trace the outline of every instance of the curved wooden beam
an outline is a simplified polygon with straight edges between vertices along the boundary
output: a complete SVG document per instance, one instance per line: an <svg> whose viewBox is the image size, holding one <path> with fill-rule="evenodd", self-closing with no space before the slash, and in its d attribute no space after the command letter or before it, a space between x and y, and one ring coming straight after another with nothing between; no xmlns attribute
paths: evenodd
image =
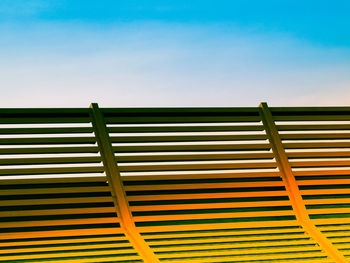
<svg viewBox="0 0 350 263"><path fill-rule="evenodd" d="M309 216L297 184L290 165L279 134L274 121L270 110L268 107L267 103L260 103L260 113L264 127L278 166L290 200L297 219L300 224L328 255L328 256L332 258L338 263L346 263L349 261L342 254L319 230L312 222Z"/></svg>
<svg viewBox="0 0 350 263"><path fill-rule="evenodd" d="M116 161L108 133L106 127L103 115L100 110L97 103L92 103L90 107L92 123L97 140L98 145L105 169L105 172L109 183L117 214L120 219L120 225L126 236L142 258L145 263L156 263L160 262L159 260L145 241L138 232L137 230L130 211L119 170L117 166Z"/></svg>

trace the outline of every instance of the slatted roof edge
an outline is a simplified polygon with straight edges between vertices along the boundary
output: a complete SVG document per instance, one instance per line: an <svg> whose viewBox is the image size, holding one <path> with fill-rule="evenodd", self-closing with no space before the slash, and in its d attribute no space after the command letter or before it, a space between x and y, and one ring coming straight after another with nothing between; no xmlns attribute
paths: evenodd
<svg viewBox="0 0 350 263"><path fill-rule="evenodd" d="M317 225L312 221L295 177L298 173L292 170L292 166L285 148L286 144L282 142L279 126L276 121L288 121L291 115L296 115L301 121L311 119L318 120L317 116L329 112L338 113L336 120L345 120L350 113L350 107L268 107L266 103L262 103L259 107L235 108L100 108L95 102L87 109L0 109L0 118L3 123L17 123L13 120L14 116L21 119L23 123L36 123L41 120L56 117L57 121L72 122L78 123L87 121L92 123L92 128L83 126L82 130L89 132L94 132L97 142L97 146L85 147L85 149L72 147L72 151L78 151L86 150L92 152L100 152L103 168L106 174L114 204L115 211L120 221L121 230L142 258L144 262L149 263L162 262L140 232L143 228L137 226L127 197L126 188L121 177L121 171L117 164L119 160L114 153L119 149L113 146L113 138L109 135L111 127L107 127L108 122L113 122L116 115L120 115L119 120L122 124L132 123L129 118L137 118L140 123L146 123L150 120L154 123L168 123L167 118L173 117L172 123L181 123L182 118L175 119L179 116L184 117L192 121L203 118L206 122L239 122L245 119L255 121L262 120L262 128L266 133L272 151L272 155L276 160L282 179L282 183L286 190L292 205L293 212L298 222L308 234L334 262L344 263L348 261L340 250L336 248L326 235L318 229ZM31 133L37 132L36 128L19 128ZM18 171L11 169L0 174L17 174ZM42 143L59 143L60 139L56 138ZM61 128L41 128L53 132ZM63 168L57 168L55 172L66 172ZM37 174L38 170L33 169L27 173ZM101 169L90 168L92 171L101 172ZM93 143L88 140L83 139L83 143ZM0 132L6 132L6 128L0 128ZM79 139L74 139L72 143L79 143ZM19 142L25 144L27 140L23 139ZM69 172L74 172L74 168L68 168ZM334 120L331 115L327 120ZM28 151L23 147L23 152ZM3 145L9 142L3 141ZM75 132L66 128L70 132ZM91 160L96 161L96 158Z"/></svg>

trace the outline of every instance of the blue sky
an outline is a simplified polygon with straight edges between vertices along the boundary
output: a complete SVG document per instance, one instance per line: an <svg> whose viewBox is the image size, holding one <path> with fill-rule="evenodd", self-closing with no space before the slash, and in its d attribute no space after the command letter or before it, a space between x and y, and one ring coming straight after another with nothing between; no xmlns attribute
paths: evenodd
<svg viewBox="0 0 350 263"><path fill-rule="evenodd" d="M257 106L259 102L266 101L272 106L296 105L350 105L350 21L349 17L350 1L220 1L200 0L118 1L83 1L1 0L0 5L0 69L1 107L85 107L94 101L105 107L150 106Z"/></svg>

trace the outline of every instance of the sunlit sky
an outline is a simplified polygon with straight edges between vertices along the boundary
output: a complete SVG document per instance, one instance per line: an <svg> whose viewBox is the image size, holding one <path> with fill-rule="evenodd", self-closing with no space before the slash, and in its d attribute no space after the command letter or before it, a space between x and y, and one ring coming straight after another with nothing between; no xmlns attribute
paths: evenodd
<svg viewBox="0 0 350 263"><path fill-rule="evenodd" d="M262 101L267 101L272 106L350 105L350 1L295 1L199 0L116 0L112 1L72 0L53 1L35 0L0 0L0 107L88 107L91 102L98 102L101 107L220 106L257 106Z"/></svg>

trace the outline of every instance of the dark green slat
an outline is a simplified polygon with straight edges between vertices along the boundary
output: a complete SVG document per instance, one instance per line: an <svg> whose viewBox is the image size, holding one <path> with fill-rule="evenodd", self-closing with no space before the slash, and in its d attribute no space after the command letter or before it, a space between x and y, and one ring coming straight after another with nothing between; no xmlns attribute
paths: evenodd
<svg viewBox="0 0 350 263"><path fill-rule="evenodd" d="M28 148L0 148L0 154L49 154L54 153L52 154L59 153L63 153L61 154L68 153L96 153L99 151L97 146L88 146L82 147L84 146L80 147L48 147Z"/></svg>
<svg viewBox="0 0 350 263"><path fill-rule="evenodd" d="M29 116L30 117L4 117L0 114L0 124L38 124L59 123L89 123L90 119L87 117L75 117L77 118L71 117L44 117L40 118L40 117L37 118Z"/></svg>
<svg viewBox="0 0 350 263"><path fill-rule="evenodd" d="M350 166L350 160L348 161L294 161L290 162L291 166L294 167L305 167L309 168L326 167L339 167Z"/></svg>
<svg viewBox="0 0 350 263"><path fill-rule="evenodd" d="M231 141L238 140L242 141L243 140L266 140L267 136L263 134L258 134L254 135L185 135L177 136L179 135L156 136L118 136L111 137L111 143L126 142L177 142L200 141Z"/></svg>
<svg viewBox="0 0 350 263"><path fill-rule="evenodd" d="M348 142L307 142L303 143L283 143L284 148L289 149L300 149L323 148L346 148L350 147L350 143Z"/></svg>
<svg viewBox="0 0 350 263"><path fill-rule="evenodd" d="M320 139L332 140L339 139L350 139L350 133L317 133L319 134L312 133L310 133L305 134L281 134L280 137L281 139L290 140L310 140L315 139L313 140Z"/></svg>
<svg viewBox="0 0 350 263"><path fill-rule="evenodd" d="M350 114L350 107L344 107L340 106L334 107L330 107L326 106L328 107L269 107L272 113L277 114L275 115L281 114L279 115L286 114L297 114L301 115L310 114L323 114L321 115L333 113L340 114Z"/></svg>
<svg viewBox="0 0 350 263"><path fill-rule="evenodd" d="M44 128L39 127L37 128L0 128L0 134L59 134L64 133L62 134L71 133L91 133L93 132L92 127L64 127Z"/></svg>
<svg viewBox="0 0 350 263"><path fill-rule="evenodd" d="M135 165L119 166L119 170L123 172L128 171L175 171L182 170L180 171L191 170L200 170L223 169L239 169L270 168L276 168L276 164L274 163L227 163L225 164L180 164L158 165Z"/></svg>
<svg viewBox="0 0 350 263"><path fill-rule="evenodd" d="M89 109L87 108L0 108L0 115L3 116L36 116L50 116L54 117L65 116L65 117L70 116L86 117L89 113Z"/></svg>
<svg viewBox="0 0 350 263"><path fill-rule="evenodd" d="M59 164L80 163L97 163L101 162L101 158L99 157L59 157L55 158L28 158L0 159L0 165L27 165L34 164L32 165L39 164Z"/></svg>
<svg viewBox="0 0 350 263"><path fill-rule="evenodd" d="M324 152L291 152L287 153L287 156L290 158L335 158L346 157L350 157L350 151L344 151L332 152L328 152L322 151Z"/></svg>
<svg viewBox="0 0 350 263"><path fill-rule="evenodd" d="M138 117L105 117L106 124L134 124L141 123L145 124L148 123L152 124L159 123L205 123L226 122L256 122L260 121L260 116L198 116L194 117L190 116L188 117L184 116L180 117L142 117L136 116Z"/></svg>
<svg viewBox="0 0 350 263"><path fill-rule="evenodd" d="M275 116L274 114L273 119L276 121L349 121L350 119L350 114L348 115L308 115L284 116Z"/></svg>
<svg viewBox="0 0 350 263"><path fill-rule="evenodd" d="M265 180L263 178L269 178L269 180L274 180L278 179L280 182L280 173L277 171L263 171L255 172L244 171L239 173L235 172L236 173L229 173L231 172L226 173L216 172L214 171L210 173L203 173L199 172L193 173L194 172L188 173L174 174L158 176L160 175L123 175L122 179L123 179L124 184L128 184L127 182L143 181L146 185L148 181L152 183L152 182L162 180L170 181L177 180L182 180L182 181L191 179L192 180L212 180L213 178L216 180L252 180L252 178L255 180Z"/></svg>
<svg viewBox="0 0 350 263"><path fill-rule="evenodd" d="M345 115L350 114L350 107L269 107L269 108L273 114L278 115L323 115L332 114Z"/></svg>
<svg viewBox="0 0 350 263"><path fill-rule="evenodd" d="M49 183L53 184L68 183L76 183L97 182L106 182L106 177L102 176L90 176L88 177L73 177L53 178L40 178L12 179L0 180L0 186L3 185L19 185L26 184L24 185L31 184L47 184Z"/></svg>
<svg viewBox="0 0 350 263"><path fill-rule="evenodd" d="M0 138L0 145L8 145L37 144L94 144L97 140L93 137L45 137L41 138Z"/></svg>
<svg viewBox="0 0 350 263"><path fill-rule="evenodd" d="M0 169L0 175L30 175L49 174L57 174L78 173L100 173L104 172L104 167L100 167L96 166L98 167L74 167L46 168L39 168L17 169Z"/></svg>
<svg viewBox="0 0 350 263"><path fill-rule="evenodd" d="M168 152L193 151L205 151L226 150L241 150L239 151L248 150L266 150L266 151L270 150L270 146L267 144L237 144L233 145L227 144L213 144L211 145L182 145L148 146L117 146L113 147L113 150L118 153L127 152L163 152L161 151Z"/></svg>
<svg viewBox="0 0 350 263"><path fill-rule="evenodd" d="M300 130L298 131L307 130L350 130L350 124L321 124L317 125L316 124L312 125L277 125L278 130L283 131L289 131Z"/></svg>
<svg viewBox="0 0 350 263"><path fill-rule="evenodd" d="M74 247L70 247L65 250L55 250L55 246L51 250L47 250L38 252L23 252L11 253L1 254L2 257L6 258L6 256L26 256L27 258L26 260L31 258L32 255L37 255L39 254L45 256L46 261L49 262L54 259L57 263L57 260L63 260L65 259L69 261L61 261L64 262L68 262L73 259L95 258L97 256L105 258L108 257L113 257L117 256L122 258L123 256L136 255L136 252L129 251L125 252L124 249L133 250L133 247L127 244L123 245L125 246L121 246L102 248L84 248L74 249ZM70 258L64 257L66 253L82 253L85 252L98 252L97 255L75 256L69 257ZM38 261L42 260L41 258L37 259L34 256L34 260L38 260ZM23 259L18 259L19 262L23 261ZM96 258L95 262L100 262ZM74 244L70 244L70 246L74 246ZM12 260L8 261L12 263ZM58 247L63 247L62 245ZM125 261L126 263L130 261ZM80 245L81 244L75 244Z"/></svg>
<svg viewBox="0 0 350 263"><path fill-rule="evenodd" d="M215 126L166 126L158 127L160 126L146 127L132 127L128 126L120 127L106 127L110 133L126 133L149 132L205 132L236 131L261 131L264 129L262 125L252 125L222 126L219 125Z"/></svg>
<svg viewBox="0 0 350 263"><path fill-rule="evenodd" d="M127 260L123 257L133 256L137 256L137 252L131 253L133 252L125 253L118 253L115 251L113 252L107 251L100 255L95 255L77 256L73 256L65 257L64 252L61 252L62 256L56 255L58 256L53 257L41 258L38 259L34 258L35 259L28 257L27 259L15 260L0 260L0 263L35 263L40 262L49 263L52 261L65 263L69 263L69 261L74 260L95 259L95 261L91 261L91 262L98 263L143 263L144 261L140 259L141 260ZM111 258L111 261L105 261L106 258ZM102 257L104 261L99 261ZM118 257L118 259L115 258Z"/></svg>
<svg viewBox="0 0 350 263"><path fill-rule="evenodd" d="M135 222L137 227L146 227L172 225L183 225L194 224L192 225L199 224L216 224L220 223L251 222L256 222L258 225L260 221L286 221L295 220L295 216L265 216L263 217L254 217L238 218L240 217L234 218L223 218L205 219L201 219L195 220L191 219L167 221L159 221Z"/></svg>
<svg viewBox="0 0 350 263"><path fill-rule="evenodd" d="M155 155L127 156L122 156L117 154L116 157L118 163L125 162L130 162L151 161L186 161L193 160L191 161L210 160L232 160L249 159L247 160L256 159L271 159L274 157L272 153L242 153L240 154L192 154L170 155L163 154L159 155ZM350 152L349 155L350 157Z"/></svg>
<svg viewBox="0 0 350 263"><path fill-rule="evenodd" d="M224 115L240 115L259 116L259 112L257 107L214 107L210 108L206 107L193 107L175 108L171 108L166 108L101 108L101 112L106 116L113 115L124 116L122 115L137 116L179 116L196 115L201 116Z"/></svg>

